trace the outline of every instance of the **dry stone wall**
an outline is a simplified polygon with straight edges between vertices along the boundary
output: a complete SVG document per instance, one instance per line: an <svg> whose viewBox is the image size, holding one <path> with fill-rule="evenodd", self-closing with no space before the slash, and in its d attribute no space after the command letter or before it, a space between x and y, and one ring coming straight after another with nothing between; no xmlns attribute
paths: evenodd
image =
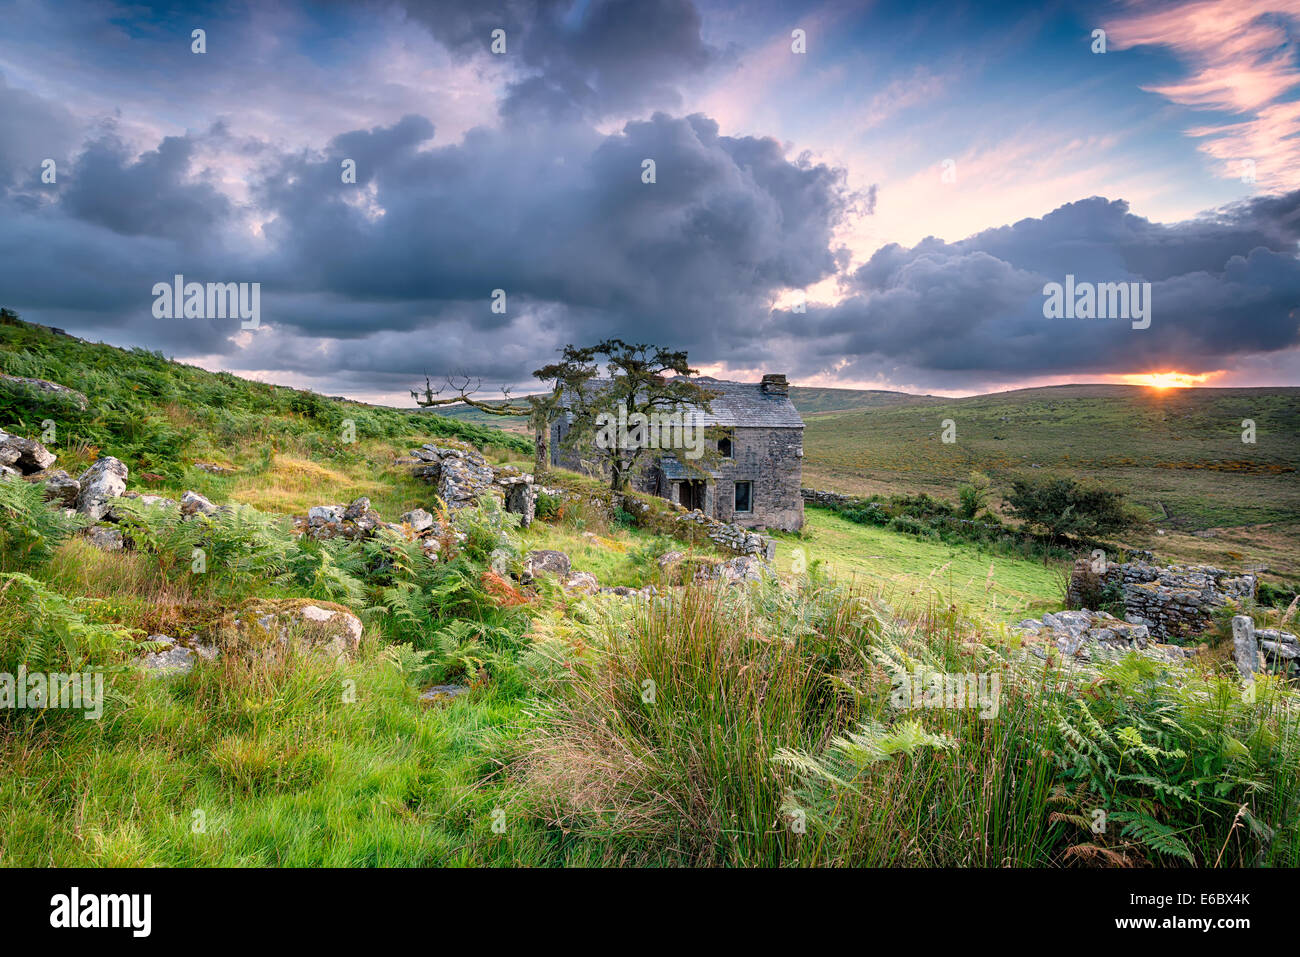
<svg viewBox="0 0 1300 957"><path fill-rule="evenodd" d="M701 527L708 538L715 544L724 549L743 555L756 555L771 563L775 557L776 543L774 539L733 523L728 523L709 518L697 509L677 516L676 523L692 523Z"/></svg>
<svg viewBox="0 0 1300 957"><path fill-rule="evenodd" d="M817 505L827 507L843 507L855 504L861 501L860 497L856 497L828 491L806 488L801 488L801 495L805 504Z"/></svg>
<svg viewBox="0 0 1300 957"><path fill-rule="evenodd" d="M532 475L511 467L492 467L477 451L427 444L410 452L421 464L414 467L413 474L435 485L439 496L449 508L472 506L485 494L501 501L506 511L520 514L523 527L529 527L535 516L537 488L534 484Z"/></svg>
<svg viewBox="0 0 1300 957"><path fill-rule="evenodd" d="M1109 595L1123 602L1127 620L1147 625L1153 638L1162 641L1198 635L1207 630L1214 612L1225 605L1229 599L1254 598L1257 578L1250 574L1237 575L1211 566L1160 566L1141 560L1119 563L1104 563L1100 569L1092 559L1078 559L1072 570L1068 598L1072 608L1094 607Z"/></svg>

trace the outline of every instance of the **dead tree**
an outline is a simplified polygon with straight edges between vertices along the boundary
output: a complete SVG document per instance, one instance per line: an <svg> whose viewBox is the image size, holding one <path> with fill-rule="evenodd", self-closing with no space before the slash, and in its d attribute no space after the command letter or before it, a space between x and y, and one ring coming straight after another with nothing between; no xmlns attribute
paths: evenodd
<svg viewBox="0 0 1300 957"><path fill-rule="evenodd" d="M557 383L552 393L525 397L522 401L512 399L509 388L502 387L503 398L498 404L473 398L481 387L481 380L474 381L472 389L469 376L448 376L443 387L437 390L433 389L429 378L426 374L426 388L422 391L410 390L420 407L431 408L462 404L491 415L527 417L532 428L535 448L533 476L539 480L549 469L549 438L550 422L558 406L560 387ZM443 393L450 390L453 394L443 397Z"/></svg>

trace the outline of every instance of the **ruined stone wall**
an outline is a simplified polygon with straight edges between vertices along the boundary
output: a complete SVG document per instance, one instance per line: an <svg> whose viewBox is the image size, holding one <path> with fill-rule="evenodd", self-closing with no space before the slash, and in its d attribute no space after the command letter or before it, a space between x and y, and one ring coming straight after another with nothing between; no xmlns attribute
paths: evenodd
<svg viewBox="0 0 1300 957"><path fill-rule="evenodd" d="M677 523L692 523L702 527L707 538L723 549L746 555L758 555L770 562L775 558L776 541L773 539L734 523L729 523L710 518L699 511L693 511L677 516Z"/></svg>
<svg viewBox="0 0 1300 957"><path fill-rule="evenodd" d="M500 501L506 511L520 514L523 526L528 527L535 515L536 491L532 475L511 467L493 468L477 451L427 444L411 451L411 456L421 462L413 470L414 476L434 484L439 496L450 509L471 506L486 494Z"/></svg>
<svg viewBox="0 0 1300 957"><path fill-rule="evenodd" d="M805 488L800 488L803 503L828 507L842 507L852 505L861 501L861 497L857 497L828 491Z"/></svg>
<svg viewBox="0 0 1300 957"><path fill-rule="evenodd" d="M1228 599L1254 598L1257 579L1251 574L1237 575L1209 566L1159 566L1140 560L1123 563L1105 563L1099 567L1091 558L1075 561L1069 585L1068 600L1072 608L1094 607L1106 595L1114 595L1122 602L1128 620L1146 624L1152 636L1161 641L1198 635L1209 629L1214 611L1225 605Z"/></svg>

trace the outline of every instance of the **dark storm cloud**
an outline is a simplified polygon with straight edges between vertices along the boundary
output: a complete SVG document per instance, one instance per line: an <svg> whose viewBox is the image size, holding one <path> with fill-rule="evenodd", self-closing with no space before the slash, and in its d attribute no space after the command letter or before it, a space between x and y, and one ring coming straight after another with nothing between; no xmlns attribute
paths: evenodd
<svg viewBox="0 0 1300 957"><path fill-rule="evenodd" d="M773 139L723 136L707 117L657 115L605 136L584 123L533 127L522 133L480 127L455 144L437 147L433 125L423 117L341 135L320 150L278 154L266 143L232 144L256 161L247 206L237 205L213 187L196 158L205 146L233 147L220 127L201 135L169 138L134 159L111 134L91 140L59 181L57 205L13 213L0 241L6 260L6 301L64 316L85 310L75 329L167 351L229 354L231 363L250 368L282 368L329 376L342 369L388 369L407 374L467 368L494 380L520 382L561 344L613 335L673 343L708 355L763 356L761 328L771 297L781 288L817 282L838 268L830 234L849 202L841 171L802 159L790 160ZM261 281L262 316L277 334L256 338L252 353L235 359L234 324L153 319L151 286L180 272L190 281ZM506 290L507 314L489 309L493 289ZM357 184L342 183L342 160L356 161ZM655 183L642 182L644 159L655 160ZM365 340L364 348L327 344L322 339ZM258 221L263 239L252 242L247 222Z"/></svg>
<svg viewBox="0 0 1300 957"><path fill-rule="evenodd" d="M489 48L493 29L505 30L507 55L521 62L520 76L511 83L500 108L504 117L520 121L568 121L584 116L595 117L650 108L678 108L681 103L679 83L715 67L726 55L702 42L700 14L691 0L642 0L633 4L619 0L594 0L586 4L553 0L512 0L494 5L470 0L406 3L409 15L428 26L435 37L456 50L468 53Z"/></svg>
<svg viewBox="0 0 1300 957"><path fill-rule="evenodd" d="M78 125L65 108L26 91L9 86L0 72L0 192L11 187L23 187L34 200L32 192L39 191L43 160L54 159L56 171L65 168L68 154L78 143Z"/></svg>
<svg viewBox="0 0 1300 957"><path fill-rule="evenodd" d="M573 335L653 335L687 345L719 344L750 329L776 289L815 282L835 271L830 234L846 203L841 172L822 165L787 160L774 140L720 136L715 122L699 116L678 119L659 114L607 137L581 126L531 131L524 144L518 135L480 128L458 145L420 149L434 132L427 122L412 116L393 127L339 137L318 157L285 157L258 192L258 204L274 216L264 229L278 250L271 269L292 287L330 292L341 299L465 304L478 313L483 331L489 334L518 314L552 303L565 307L565 325ZM340 163L346 158L357 159L358 186L339 184ZM507 294L507 318L490 313L488 297L498 287ZM347 334L335 326L304 316L303 332ZM643 159L655 161L656 183L642 183ZM414 312L409 323L427 322Z"/></svg>
<svg viewBox="0 0 1300 957"><path fill-rule="evenodd" d="M802 374L837 366L841 375L869 377L882 367L904 370L919 382L950 387L1023 375L1089 374L1171 369L1196 372L1228 368L1232 357L1287 349L1300 344L1300 263L1295 256L1300 233L1300 194L1248 200L1188 222L1164 225L1131 214L1125 202L1094 198L1068 204L1043 217L985 231L953 244L929 238L911 248L884 246L850 276L850 296L832 308L810 308L807 316L781 314L779 325L802 342ZM1044 284L1064 281L1066 273L1088 282L1151 282L1152 314L1150 329L1137 329L1118 319L1048 319L1043 316Z"/></svg>
<svg viewBox="0 0 1300 957"><path fill-rule="evenodd" d="M232 208L229 199L211 184L191 177L194 144L189 137L166 136L156 148L135 159L120 140L111 133L86 144L62 192L63 204L71 216L127 236L150 236L174 239L187 244L205 242L228 217Z"/></svg>

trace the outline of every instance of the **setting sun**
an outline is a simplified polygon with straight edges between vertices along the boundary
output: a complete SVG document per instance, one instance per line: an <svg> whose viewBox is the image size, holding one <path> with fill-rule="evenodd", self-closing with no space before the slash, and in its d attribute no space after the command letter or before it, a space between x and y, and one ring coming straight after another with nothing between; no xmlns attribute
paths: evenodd
<svg viewBox="0 0 1300 957"><path fill-rule="evenodd" d="M1208 381L1221 376L1223 372L1213 372L1201 374L1193 374L1169 371L1169 372L1122 375L1123 381L1129 384L1142 385L1158 389L1179 388L1190 387L1203 384Z"/></svg>

